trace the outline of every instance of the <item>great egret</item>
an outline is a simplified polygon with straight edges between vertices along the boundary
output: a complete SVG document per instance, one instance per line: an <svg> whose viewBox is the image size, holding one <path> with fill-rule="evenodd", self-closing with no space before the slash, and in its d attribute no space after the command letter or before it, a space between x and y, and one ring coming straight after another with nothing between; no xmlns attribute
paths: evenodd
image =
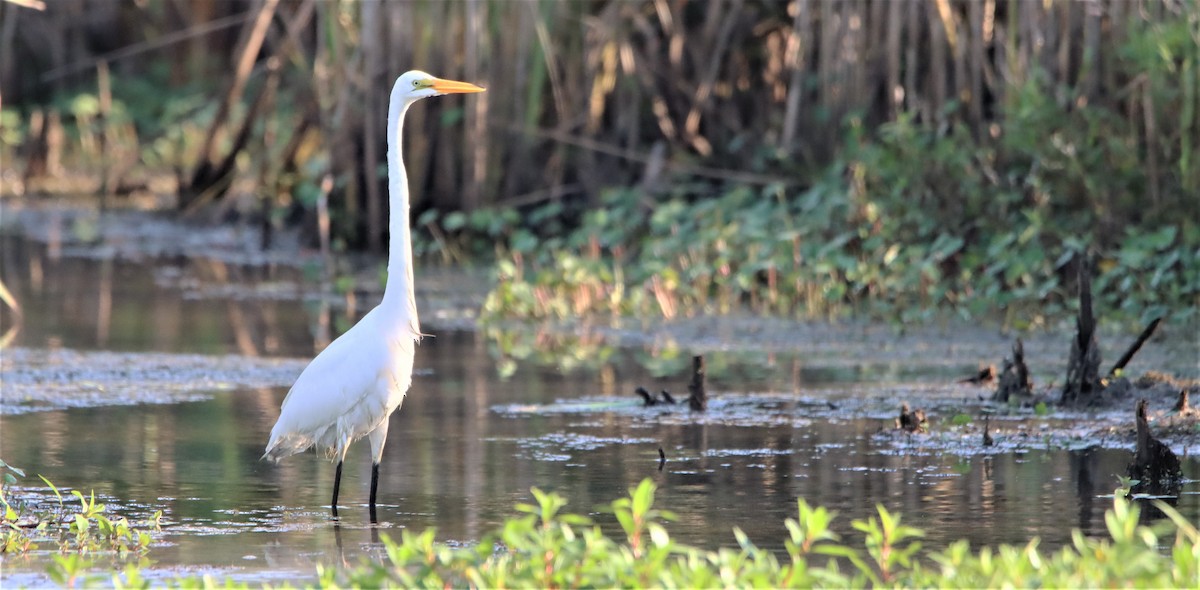
<svg viewBox="0 0 1200 590"><path fill-rule="evenodd" d="M332 514L336 519L343 460L351 443L368 435L372 449L372 469L369 506L371 522L376 522L376 503L379 467L392 413L400 407L411 384L415 344L421 337L415 300L409 215L409 188L401 155L403 119L408 108L418 99L446 94L481 92L485 90L471 83L443 80L414 69L398 77L391 93L387 128L390 205L390 242L387 280L382 301L347 332L336 339L305 368L282 403L280 416L273 428L263 458L276 461L314 446L337 463L332 498Z"/></svg>

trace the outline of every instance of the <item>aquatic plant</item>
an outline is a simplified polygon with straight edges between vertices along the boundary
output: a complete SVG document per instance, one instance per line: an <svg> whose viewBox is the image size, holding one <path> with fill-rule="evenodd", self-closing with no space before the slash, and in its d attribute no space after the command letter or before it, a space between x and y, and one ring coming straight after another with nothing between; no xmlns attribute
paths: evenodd
<svg viewBox="0 0 1200 590"><path fill-rule="evenodd" d="M973 548L961 540L940 551L923 550L920 530L902 523L901 517L877 505L877 516L853 521L854 538L844 540L831 529L837 514L798 498L796 517L787 519L782 553L760 549L739 529L733 529L733 546L708 551L675 542L667 528L677 515L654 507L656 487L649 478L629 490L629 495L595 511L605 516L594 518L565 511L568 502L562 496L533 488L533 503L516 505L517 513L472 546L439 544L433 528L418 533L404 530L398 540L380 535L387 558L342 568L318 567L311 585L324 588L349 587L815 587L861 588L871 586L958 588L963 587L1088 587L1111 586L1189 587L1200 575L1200 531L1167 504L1156 500L1152 504L1167 517L1149 526L1140 524L1140 503L1126 498L1127 488L1114 491L1112 508L1105 513L1108 537L1090 538L1075 530L1071 544L1054 553L1043 553L1036 538L1023 545ZM48 568L48 575L60 585L108 583L118 588L147 588L146 561L128 562L118 574L97 574L85 551L63 551ZM184 588L249 588L249 584L207 576L179 577L171 583ZM79 494L83 514L99 520L101 507ZM620 529L606 534L597 521L612 518Z"/></svg>
<svg viewBox="0 0 1200 590"><path fill-rule="evenodd" d="M162 511L158 511L149 519L136 523L123 516L110 518L106 514L107 508L96 499L94 492L86 495L76 489L69 493L79 502L79 509L73 509L55 485L43 477L39 476L53 493L56 503L46 503L34 498L10 498L10 493L3 489L16 482L6 477L5 486L0 488L0 501L3 505L3 516L0 520L0 553L21 553L43 549L43 544L53 546L64 558L55 560L56 571L70 579L74 577L70 572L86 569L87 563L83 556L98 553L109 553L121 557L146 554L153 539L148 531L159 531ZM24 478L23 471L12 467L0 460L0 467Z"/></svg>
<svg viewBox="0 0 1200 590"><path fill-rule="evenodd" d="M878 516L852 523L861 536L859 548L843 542L829 527L836 514L799 499L797 518L787 520L786 559L755 546L741 530L733 529L736 547L707 551L674 542L666 525L675 515L654 509L655 484L647 479L602 510L620 523L621 535L606 536L592 518L562 511L567 501L555 494L533 489L534 503L517 506L524 515L510 519L474 547L456 548L436 543L433 528L420 533L403 532L398 541L382 537L389 558L384 562L365 562L348 570L321 569L317 584L322 587L804 587L859 587L887 585L938 588L1021 586L1080 587L1126 585L1176 587L1191 585L1200 575L1200 532L1165 503L1154 503L1169 519L1150 526L1139 525L1139 506L1118 491L1106 516L1109 538L1088 538L1076 530L1072 544L1051 555L1040 552L1036 538L1020 548L1006 545L972 551L967 541L959 541L943 551L922 552L919 529L901 525L901 518L879 505ZM1161 552L1159 543L1170 543L1169 552Z"/></svg>

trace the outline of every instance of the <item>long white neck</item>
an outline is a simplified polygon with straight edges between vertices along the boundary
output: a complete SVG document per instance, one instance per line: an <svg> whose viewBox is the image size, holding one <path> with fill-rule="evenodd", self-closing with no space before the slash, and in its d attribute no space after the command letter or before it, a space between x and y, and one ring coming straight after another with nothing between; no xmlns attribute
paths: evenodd
<svg viewBox="0 0 1200 590"><path fill-rule="evenodd" d="M402 157L403 119L410 103L406 100L397 100L393 97L389 109L387 133L388 150L387 159L390 202L390 217L389 224L390 238L387 281L381 306L399 315L399 321L409 324L414 336L420 336L420 330L415 299L410 222L410 206L408 180Z"/></svg>

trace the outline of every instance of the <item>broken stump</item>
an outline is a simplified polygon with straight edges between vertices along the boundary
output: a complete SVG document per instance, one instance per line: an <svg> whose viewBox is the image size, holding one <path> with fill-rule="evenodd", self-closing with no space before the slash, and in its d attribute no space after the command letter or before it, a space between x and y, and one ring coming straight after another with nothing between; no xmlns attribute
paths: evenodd
<svg viewBox="0 0 1200 590"><path fill-rule="evenodd" d="M1153 495L1177 495L1180 487L1182 475L1181 465L1178 458L1169 447L1153 437L1150 432L1147 415L1147 400L1143 398L1138 401L1136 408L1137 445L1134 460L1127 468L1127 475L1136 482L1131 489L1136 493L1145 493Z"/></svg>
<svg viewBox="0 0 1200 590"><path fill-rule="evenodd" d="M1033 387L1024 358L1023 341L1019 338L1014 342L1012 359L1004 359L999 377L997 389L993 397L993 401L1008 403L1013 396L1024 397L1031 397Z"/></svg>
<svg viewBox="0 0 1200 590"><path fill-rule="evenodd" d="M1066 380L1062 394L1063 403L1069 404L1089 401L1104 388L1098 372L1101 360L1096 333L1096 324L1093 310L1090 280L1091 276L1090 266L1085 258L1078 265L1079 300L1080 306L1077 318L1077 332L1072 342Z"/></svg>
<svg viewBox="0 0 1200 590"><path fill-rule="evenodd" d="M688 388L690 395L687 401L692 411L705 411L707 407L707 397L705 389L704 358L700 355L693 356L693 370L691 382L689 383Z"/></svg>

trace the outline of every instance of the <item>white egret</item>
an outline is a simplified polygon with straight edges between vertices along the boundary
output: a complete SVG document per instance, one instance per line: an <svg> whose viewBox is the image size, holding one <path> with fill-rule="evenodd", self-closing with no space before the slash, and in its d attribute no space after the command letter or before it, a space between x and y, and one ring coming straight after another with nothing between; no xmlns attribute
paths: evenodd
<svg viewBox="0 0 1200 590"><path fill-rule="evenodd" d="M368 435L372 450L372 469L369 506L371 522L376 522L376 503L379 468L391 414L400 407L411 384L415 347L421 336L415 299L409 214L409 188L401 155L403 119L408 108L418 99L446 94L481 92L485 89L469 83L439 79L421 71L409 71L398 78L391 92L387 129L390 206L390 241L387 279L382 301L347 332L336 339L305 368L282 403L280 416L273 428L263 458L276 461L314 446L337 464L332 497L332 515L336 517L343 460L351 443Z"/></svg>

